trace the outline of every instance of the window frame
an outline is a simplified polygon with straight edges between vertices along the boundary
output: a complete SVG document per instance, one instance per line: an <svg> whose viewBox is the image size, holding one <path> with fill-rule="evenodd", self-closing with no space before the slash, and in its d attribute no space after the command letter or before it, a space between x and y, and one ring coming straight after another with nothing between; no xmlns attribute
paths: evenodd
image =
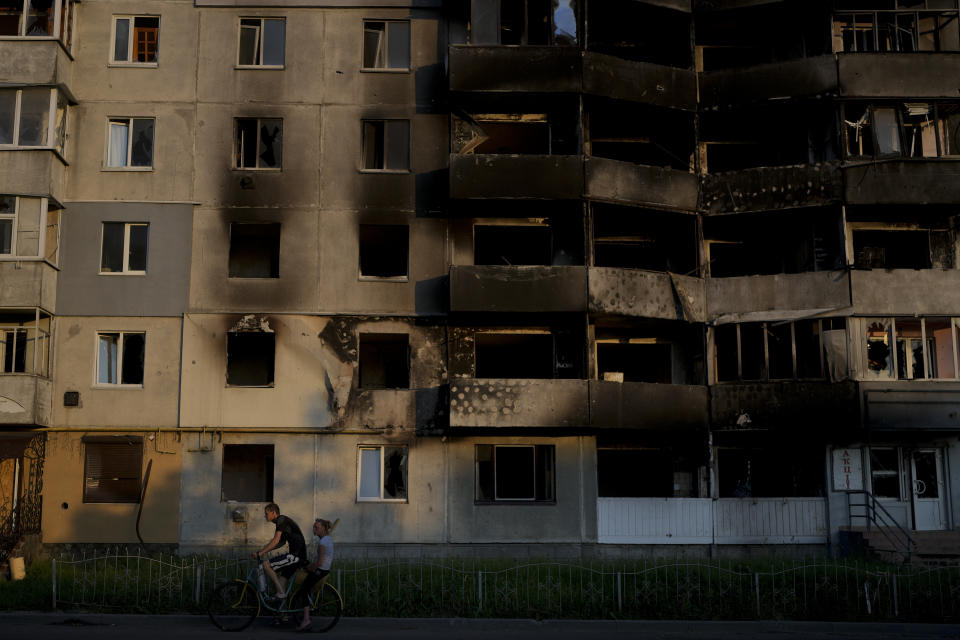
<svg viewBox="0 0 960 640"><path fill-rule="evenodd" d="M956 382L960 377L960 334L960 318L952 316L926 316L908 317L902 316L878 316L864 317L860 328L861 351L862 357L859 364L862 368L860 378L866 380L909 382L919 381L924 382ZM905 362L908 377L900 378L899 348L898 343L902 340L897 331L897 319L919 321L921 328L921 341L924 370L924 377L913 377L913 361ZM927 330L927 321L931 319L940 319L949 320L954 377L931 377L930 365L935 362L935 354L930 351L932 339ZM867 333L873 323L884 323L889 352L887 368L883 370L870 369L868 355L868 341ZM918 338L905 338L912 341Z"/></svg>
<svg viewBox="0 0 960 640"><path fill-rule="evenodd" d="M923 99L910 101L906 100L880 102L872 100L865 101L853 100L842 103L840 120L841 130L842 159L847 162L862 162L866 160L882 160L891 159L925 161L944 159L955 159L960 157L960 152L950 153L945 149L945 139L949 134L944 129L945 116L941 117L941 109L946 105L960 108L960 103L944 100ZM904 121L904 110L909 105L929 105L929 117L933 124L934 151L932 155L915 156L908 148L907 125ZM859 154L851 153L851 130L862 118L855 121L848 119L850 106L857 104L864 105L864 114L868 119L867 125L870 130L870 148ZM899 145L899 152L881 152L877 132L877 112L886 109L893 110L896 129L896 139Z"/></svg>
<svg viewBox="0 0 960 640"><path fill-rule="evenodd" d="M29 0L23 0L21 5L20 18L20 24L17 35L0 35L0 40L19 39L46 40L57 40L68 53L72 51L72 37L75 32L76 0L54 0L51 9L53 13L53 35L26 35L27 21L26 17L29 13ZM66 33L66 39L62 36Z"/></svg>
<svg viewBox="0 0 960 640"><path fill-rule="evenodd" d="M162 24L162 17L158 14L113 14L111 22L110 44L108 54L108 66L113 67L157 68L159 64L159 43ZM156 60L140 62L135 59L136 42L134 36L136 18L143 18L156 19L158 23L157 29ZM116 49L117 21L125 19L130 20L130 28L128 32L127 55L127 60L119 60L115 59Z"/></svg>
<svg viewBox="0 0 960 640"><path fill-rule="evenodd" d="M283 171L283 149L285 136L284 131L284 117L262 117L254 116L250 117L236 116L233 120L233 158L231 169L237 171L279 172ZM260 155L259 150L261 142L261 121L274 120L280 123L280 141L279 167L260 166ZM240 145L240 121L255 121L257 134L255 146L256 152L257 166L253 167L242 166L238 163L242 161L243 154Z"/></svg>
<svg viewBox="0 0 960 640"><path fill-rule="evenodd" d="M0 143L0 150L28 149L30 150L43 149L55 151L62 159L65 153L66 135L66 123L67 105L64 99L63 139L61 143L57 130L57 114L59 103L59 92L56 87L22 87L18 88L6 87L0 88L1 92L15 91L16 95L14 104L13 139L12 143ZM36 90L34 89L49 90L50 94L46 123L46 144L36 145L20 145L20 129L22 117L22 99L24 90Z"/></svg>
<svg viewBox="0 0 960 640"><path fill-rule="evenodd" d="M932 51L920 48L920 33L921 17L932 17L935 13L938 20L947 15L948 20L960 20L960 11L955 1L953 8L933 8L925 6L921 8L871 9L836 9L831 15L831 40L833 53L905 53L910 54L926 52L940 53L960 51L960 33L957 41L953 43L954 49L944 49L942 44ZM900 48L880 51L880 15L894 16L893 24L897 24L897 32L904 31L899 25L898 16L905 15L913 17L913 26L910 31L911 49ZM853 42L854 48L848 51L842 48L844 33L841 26L845 22L838 22L839 17L850 19L856 33L857 18L870 17L870 28L861 30L870 32L872 50L860 51L857 47L858 38L854 35ZM940 31L939 26L933 33ZM859 24L868 24L865 21Z"/></svg>
<svg viewBox="0 0 960 640"><path fill-rule="evenodd" d="M157 169L157 118L152 116L145 117L135 116L107 116L104 151L104 156L101 171L110 172L151 172ZM153 124L153 135L151 153L151 162L150 166L132 165L133 149L133 129L135 120L150 120ZM112 135L112 123L126 120L127 124L126 158L123 166L109 166Z"/></svg>
<svg viewBox="0 0 960 640"><path fill-rule="evenodd" d="M144 458L143 441L139 436L88 436L83 438L84 452L82 499L82 504L139 504L142 497L143 483L142 479ZM119 445L136 446L139 450L139 469L137 473L137 490L135 499L97 499L88 497L87 490L88 468L88 448L92 445Z"/></svg>
<svg viewBox="0 0 960 640"><path fill-rule="evenodd" d="M556 444L518 443L501 444L480 442L474 444L474 469L475 473L474 500L474 505L492 505L496 504L517 505L558 505L557 489ZM528 448L533 449L533 465L531 471L533 478L534 498L497 498L498 493L496 481L497 477L497 459L496 452L497 448ZM480 446L492 446L493 498L480 498L480 469L478 455ZM536 476L541 450L551 450L552 463L550 492L552 497L539 499L536 496Z"/></svg>
<svg viewBox="0 0 960 640"><path fill-rule="evenodd" d="M25 196L10 194L0 194L7 197L14 198L14 213L0 213L0 220L11 220L11 253L0 253L0 262L7 261L44 261L54 266L58 266L59 260L59 251L61 226L59 220L56 224L57 230L57 247L58 257L57 262L47 259L47 235L45 231L50 225L49 217L50 209L50 198L42 197ZM38 249L37 255L29 255L17 253L18 236L21 217L20 213L22 199L38 199L40 207Z"/></svg>
<svg viewBox="0 0 960 640"><path fill-rule="evenodd" d="M99 389L145 389L146 355L146 330L96 330L95 335L95 355L92 387ZM141 374L144 381L140 383L124 383L121 378L124 358L125 336L135 334L142 335L144 347L143 370ZM114 374L117 382L113 383L100 381L99 375L100 369L100 346L101 336L118 334L117 357L114 366Z"/></svg>
<svg viewBox="0 0 960 640"><path fill-rule="evenodd" d="M359 172L374 174L409 174L413 172L411 146L412 148L412 122L410 118L361 118L361 151ZM406 149L406 168L399 169L386 167L389 154L387 150L388 142L386 124L390 122L407 122ZM383 152L383 166L379 168L367 168L367 145L366 132L368 123L382 123L383 138L382 142Z"/></svg>
<svg viewBox="0 0 960 640"><path fill-rule="evenodd" d="M145 276L147 273L147 269L141 270L133 270L129 268L130 253L129 249L131 228L141 226L147 228L147 240L146 249L147 265L149 261L149 222L104 221L101 222L100 244L100 263L98 275L113 276ZM124 224L124 236L122 252L123 254L123 264L121 271L103 271L103 251L105 235L104 230L107 223L112 224Z"/></svg>
<svg viewBox="0 0 960 640"><path fill-rule="evenodd" d="M408 19L389 19L363 18L361 31L360 46L361 50L360 55L361 60L360 73L409 73L412 69L412 21ZM407 58L405 67L389 67L389 27L390 23L407 23ZM385 66L381 67L371 67L365 66L365 51L367 27L368 23L384 23L382 44L381 48L385 52L384 56Z"/></svg>
<svg viewBox="0 0 960 640"><path fill-rule="evenodd" d="M711 338L713 352L711 356L713 371L710 384L735 384L745 382L812 381L828 379L827 364L824 349L824 331L823 318L802 318L795 320L743 322L723 324L711 328L713 334ZM798 334L796 324L805 320L809 320L817 323L817 343L820 375L815 377L803 377L799 375L801 357L797 349L797 338ZM791 377L772 377L770 369L770 326L779 326L790 324L791 352ZM762 371L764 375L759 378L745 378L743 371L743 340L740 328L744 325L758 325L763 336L763 354ZM737 351L736 375L734 379L720 379L719 353L715 336L717 328L731 325L735 326Z"/></svg>
<svg viewBox="0 0 960 640"><path fill-rule="evenodd" d="M410 502L409 468L410 464L410 448L406 445L378 444L358 444L357 449L356 478L356 503L383 503L406 504ZM404 451L405 461L403 469L405 497L401 498L394 498L384 497L385 487L384 489L385 480L383 476L385 460L385 449L400 449ZM374 497L361 496L363 451L370 451L375 450L379 452L378 463L378 481L379 497Z"/></svg>
<svg viewBox="0 0 960 640"><path fill-rule="evenodd" d="M238 16L237 27L237 45L234 69L272 70L283 70L286 66L286 16ZM283 41L282 45L283 63L279 65L263 64L263 59L264 55L263 36L265 32L264 25L264 21L277 21L281 23L283 27ZM259 20L258 33L258 55L259 63L251 64L244 64L240 62L243 26L243 20Z"/></svg>

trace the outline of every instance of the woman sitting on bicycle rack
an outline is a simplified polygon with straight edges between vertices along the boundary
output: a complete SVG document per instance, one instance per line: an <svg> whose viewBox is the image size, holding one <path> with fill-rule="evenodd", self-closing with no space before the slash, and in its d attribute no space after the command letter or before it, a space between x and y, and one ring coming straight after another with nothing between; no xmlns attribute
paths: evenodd
<svg viewBox="0 0 960 640"><path fill-rule="evenodd" d="M329 534L335 525L328 520L317 518L313 526L313 532L319 539L317 546L317 556L315 561L306 568L307 574L294 601L303 606L303 619L301 623L295 630L299 632L307 631L311 629L310 608L307 596L313 586L328 576L334 556L334 544Z"/></svg>
<svg viewBox="0 0 960 640"><path fill-rule="evenodd" d="M276 532L271 541L262 549L253 554L256 559L261 562L265 572L270 578L276 588L276 594L273 598L281 600L285 597L285 581L295 574L297 569L306 563L306 545L301 531L296 523L290 518L280 514L278 504L270 503L264 509L264 516L266 520L276 526ZM263 556L270 551L283 545L288 544L288 553L264 560Z"/></svg>

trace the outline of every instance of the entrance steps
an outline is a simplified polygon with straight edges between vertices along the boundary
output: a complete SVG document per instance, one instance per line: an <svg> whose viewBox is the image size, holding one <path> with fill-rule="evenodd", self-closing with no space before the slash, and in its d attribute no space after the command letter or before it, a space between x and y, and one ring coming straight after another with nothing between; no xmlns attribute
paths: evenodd
<svg viewBox="0 0 960 640"><path fill-rule="evenodd" d="M910 531L909 535L917 545L909 556L912 562L923 564L955 563L960 560L960 529L939 531ZM898 539L894 532L885 532L881 526L868 529L864 527L846 527L847 535L853 538L859 538L867 551L884 561L899 563L908 560L908 555L904 549L895 547L890 541Z"/></svg>

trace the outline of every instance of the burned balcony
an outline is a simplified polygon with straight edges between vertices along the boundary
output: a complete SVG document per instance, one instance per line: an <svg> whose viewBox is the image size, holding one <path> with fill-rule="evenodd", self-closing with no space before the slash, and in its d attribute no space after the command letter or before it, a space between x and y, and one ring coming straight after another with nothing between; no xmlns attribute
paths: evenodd
<svg viewBox="0 0 960 640"><path fill-rule="evenodd" d="M707 215L767 211L796 208L816 207L840 204L843 196L842 172L837 162L778 167L761 167L702 176L700 200L701 207Z"/></svg>
<svg viewBox="0 0 960 640"><path fill-rule="evenodd" d="M660 167L692 172L695 146L693 116L687 113L656 107L637 105L626 101L592 97L584 100L584 151L588 155L655 167Z"/></svg>
<svg viewBox="0 0 960 640"><path fill-rule="evenodd" d="M602 201L687 211L695 211L698 197L698 177L689 172L598 157L589 157L584 160L583 177L586 198Z"/></svg>
<svg viewBox="0 0 960 640"><path fill-rule="evenodd" d="M839 91L836 60L832 54L779 62L752 65L741 68L727 69L705 72L701 76L700 93L701 103L704 108L727 108L767 102L787 98L818 98L836 95Z"/></svg>
<svg viewBox="0 0 960 640"><path fill-rule="evenodd" d="M606 0L602 2L585 3L585 44L587 51L605 54L624 60L645 62L683 69L689 69L693 66L689 41L691 25L690 2L637 2L633 0Z"/></svg>
<svg viewBox="0 0 960 640"><path fill-rule="evenodd" d="M510 266L488 265L455 265L450 267L450 308L452 312L529 312L538 313L583 312L587 309L586 297L587 283L586 269L581 266Z"/></svg>
<svg viewBox="0 0 960 640"><path fill-rule="evenodd" d="M590 426L598 428L620 428L670 431L704 429L708 423L707 386L590 380Z"/></svg>
<svg viewBox="0 0 960 640"><path fill-rule="evenodd" d="M956 84L951 80L960 74L960 61L955 53L937 53L929 52L921 55L902 53L843 53L838 55L839 88L841 96L848 97L894 96L906 98L956 98ZM896 82L891 82L891 78L896 78Z"/></svg>
<svg viewBox="0 0 960 640"><path fill-rule="evenodd" d="M582 159L575 155L467 155L451 154L450 159L450 194L453 199L541 199L562 200L579 199L583 193L583 168Z"/></svg>
<svg viewBox="0 0 960 640"><path fill-rule="evenodd" d="M855 430L859 428L859 399L855 382L824 382L808 381L774 382L762 382L713 385L709 387L711 428L718 430L766 430L805 434L835 432L840 428Z"/></svg>
<svg viewBox="0 0 960 640"><path fill-rule="evenodd" d="M839 311L850 307L850 275L846 270L773 275L712 278L706 279L706 303L708 321L724 321L760 319L785 319Z"/></svg>
<svg viewBox="0 0 960 640"><path fill-rule="evenodd" d="M599 314L703 322L705 317L705 298L702 279L694 277L632 269L624 269L601 267L591 267L588 276L589 313Z"/></svg>

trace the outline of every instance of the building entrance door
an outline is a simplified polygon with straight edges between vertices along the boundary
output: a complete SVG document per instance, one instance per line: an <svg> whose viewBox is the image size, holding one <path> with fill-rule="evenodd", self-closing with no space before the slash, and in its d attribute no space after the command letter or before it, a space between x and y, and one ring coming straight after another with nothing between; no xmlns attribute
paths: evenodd
<svg viewBox="0 0 960 640"><path fill-rule="evenodd" d="M947 528L947 523L942 460L942 452L938 449L917 449L911 453L911 487L914 522L914 529L919 531L930 530L942 530Z"/></svg>

